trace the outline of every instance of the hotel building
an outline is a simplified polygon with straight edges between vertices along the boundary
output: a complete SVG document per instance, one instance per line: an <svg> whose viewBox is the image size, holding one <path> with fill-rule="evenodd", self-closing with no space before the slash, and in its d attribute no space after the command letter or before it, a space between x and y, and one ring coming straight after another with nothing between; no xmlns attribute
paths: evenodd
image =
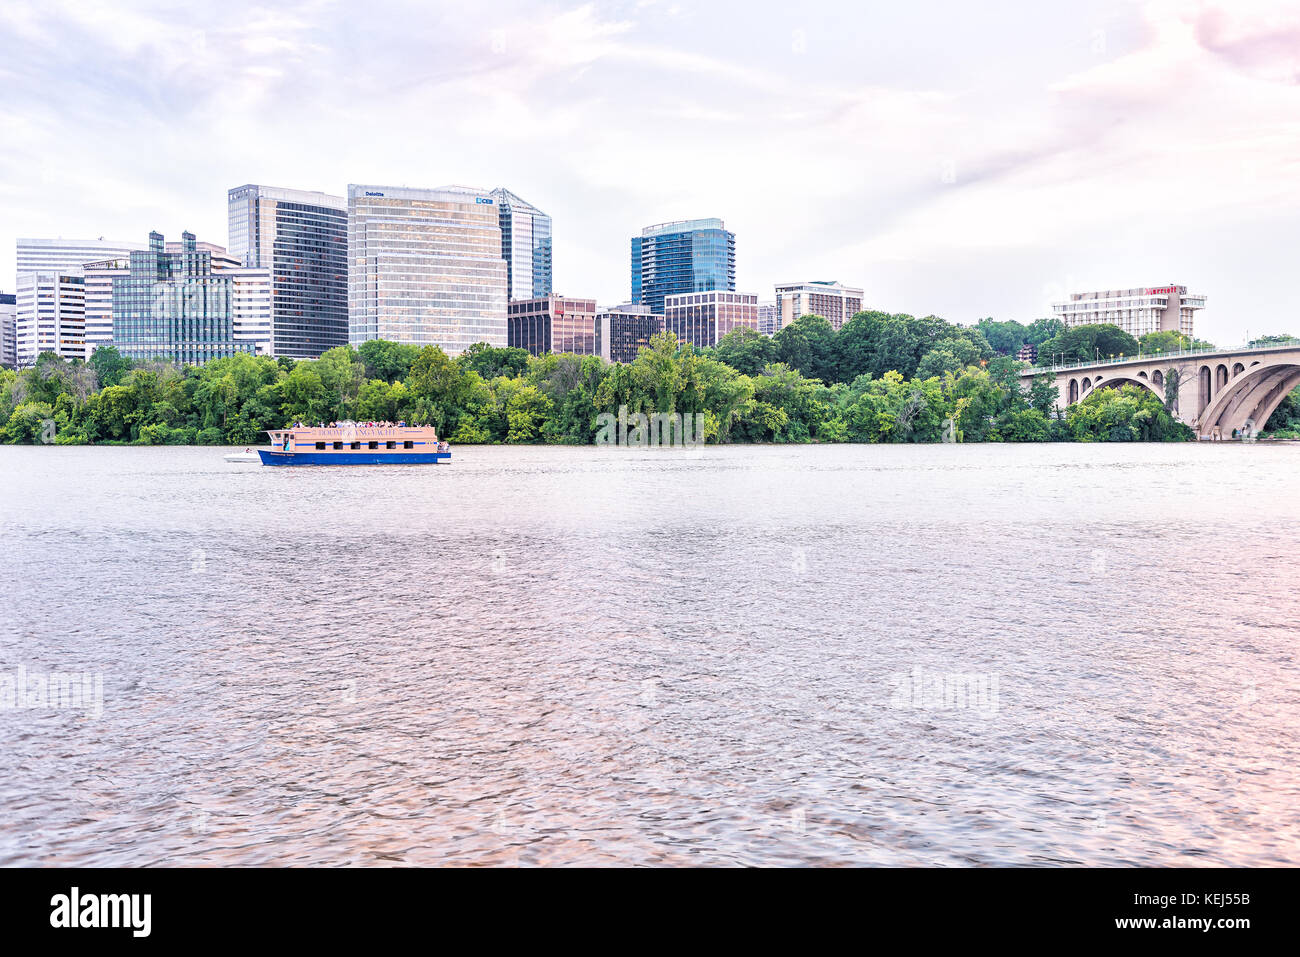
<svg viewBox="0 0 1300 957"><path fill-rule="evenodd" d="M113 276L113 344L126 356L141 359L164 359L194 365L240 352L255 352L253 343L235 338L234 317L234 260L215 252L211 243L200 249L193 234L185 232L178 252L169 252L161 234L151 231L148 250L131 252L128 276ZM214 258L227 260L214 264Z"/></svg>
<svg viewBox="0 0 1300 957"><path fill-rule="evenodd" d="M508 308L507 333L509 346L525 349L534 357L548 352L587 355L597 355L595 330L596 310L595 300L572 298L552 295L538 298L510 301Z"/></svg>
<svg viewBox="0 0 1300 957"><path fill-rule="evenodd" d="M17 366L16 337L16 298L14 294L0 293L0 367L13 368Z"/></svg>
<svg viewBox="0 0 1300 957"><path fill-rule="evenodd" d="M508 266L502 256L501 228L495 200L488 192L461 187L420 189L352 184L348 186L349 338L354 346L376 338L417 345L435 345L456 356L477 342L506 346Z"/></svg>
<svg viewBox="0 0 1300 957"><path fill-rule="evenodd" d="M1136 337L1157 331L1176 331L1188 337L1193 337L1194 312L1205 307L1205 295L1188 294L1186 286L1166 285L1071 294L1068 301L1053 304L1054 314L1068 326L1105 323L1115 325Z"/></svg>
<svg viewBox="0 0 1300 957"><path fill-rule="evenodd" d="M29 272L18 273L15 309L15 365L21 368L30 367L41 353L52 352L67 360L84 358L85 312L84 277L70 272Z"/></svg>
<svg viewBox="0 0 1300 957"><path fill-rule="evenodd" d="M811 281L805 282L778 284L775 289L778 318L777 328L783 328L804 315L814 315L826 318L837 332L846 321L862 309L863 290L849 287L833 281Z"/></svg>
<svg viewBox="0 0 1300 957"><path fill-rule="evenodd" d="M270 270L272 286L271 354L296 358L316 358L326 350L348 344L348 207L346 198L322 193L249 184L228 190L229 253L241 266Z"/></svg>
<svg viewBox="0 0 1300 957"><path fill-rule="evenodd" d="M723 291L665 296L664 329L675 334L681 343L690 343L701 348L714 346L725 335L735 329L743 327L758 330L758 312L757 295Z"/></svg>
<svg viewBox="0 0 1300 957"><path fill-rule="evenodd" d="M631 239L631 302L649 306L655 314L664 314L666 296L709 291L735 291L735 235L725 229L722 219L713 218L671 222L644 228L640 236Z"/></svg>
<svg viewBox="0 0 1300 957"><path fill-rule="evenodd" d="M600 310L596 317L596 354L608 362L629 363L636 358L640 348L649 345L651 337L663 330L663 317L654 313L649 306L629 303Z"/></svg>
<svg viewBox="0 0 1300 957"><path fill-rule="evenodd" d="M54 239L18 238L16 244L16 273L35 272L51 273L60 272L71 275L78 275L86 263L118 258L129 258L130 252L145 248L143 244L97 239Z"/></svg>
<svg viewBox="0 0 1300 957"><path fill-rule="evenodd" d="M496 188L490 194L496 203L501 234L502 257L507 265L508 297L512 300L540 299L552 295L552 218L505 188Z"/></svg>
<svg viewBox="0 0 1300 957"><path fill-rule="evenodd" d="M771 337L780 327L778 308L775 303L759 303L758 308L758 329L761 334Z"/></svg>

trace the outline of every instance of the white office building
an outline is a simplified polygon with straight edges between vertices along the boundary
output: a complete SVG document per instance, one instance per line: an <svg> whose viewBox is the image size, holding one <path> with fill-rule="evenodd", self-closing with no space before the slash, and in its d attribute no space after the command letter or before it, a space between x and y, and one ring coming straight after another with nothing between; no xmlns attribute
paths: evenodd
<svg viewBox="0 0 1300 957"><path fill-rule="evenodd" d="M101 239L66 239L18 238L16 244L16 270L18 274L37 272L49 273L60 272L71 275L79 275L85 264L118 258L128 258L131 251L145 249L145 244Z"/></svg>
<svg viewBox="0 0 1300 957"><path fill-rule="evenodd" d="M84 285L85 359L89 360L95 349L113 343L113 282L115 278L130 276L129 255L85 264L83 271Z"/></svg>
<svg viewBox="0 0 1300 957"><path fill-rule="evenodd" d="M67 360L85 358L85 318L84 277L63 272L27 272L17 275L15 335L16 365L21 368L30 367L41 353L52 352Z"/></svg>
<svg viewBox="0 0 1300 957"><path fill-rule="evenodd" d="M231 289L233 333L236 342L252 343L254 355L274 355L273 342L274 327L273 316L273 272L271 267L230 267L222 271L227 271L235 278ZM214 268L218 262L214 256Z"/></svg>
<svg viewBox="0 0 1300 957"><path fill-rule="evenodd" d="M462 187L426 189L351 184L348 188L349 340L355 346L376 338L417 345L435 345L456 356L479 341L503 348L507 343L508 266L503 256L497 202L488 191Z"/></svg>
<svg viewBox="0 0 1300 957"><path fill-rule="evenodd" d="M0 293L0 366L8 368L14 368L17 362L16 343L16 298L14 294Z"/></svg>
<svg viewBox="0 0 1300 957"><path fill-rule="evenodd" d="M1158 331L1176 331L1193 338L1194 313L1205 307L1205 295L1189 294L1186 286L1166 285L1070 294L1069 301L1053 303L1053 312L1068 326L1095 324L1114 324L1135 337Z"/></svg>

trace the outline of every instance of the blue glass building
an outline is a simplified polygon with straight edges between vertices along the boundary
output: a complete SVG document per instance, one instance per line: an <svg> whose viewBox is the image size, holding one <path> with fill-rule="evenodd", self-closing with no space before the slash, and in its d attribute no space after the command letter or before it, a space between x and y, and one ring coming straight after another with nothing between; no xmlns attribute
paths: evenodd
<svg viewBox="0 0 1300 957"><path fill-rule="evenodd" d="M631 301L646 305L656 314L663 315L665 295L735 289L735 235L725 229L722 219L713 218L671 222L645 228L640 235L631 239Z"/></svg>
<svg viewBox="0 0 1300 957"><path fill-rule="evenodd" d="M162 234L150 232L148 250L130 252L130 275L113 278L112 298L113 344L125 356L141 359L163 359L194 365L240 352L255 352L255 344L235 339L233 272L213 268L212 251L198 249L194 233L184 232L180 252L167 253Z"/></svg>
<svg viewBox="0 0 1300 957"><path fill-rule="evenodd" d="M553 293L552 226L551 217L507 189L497 187L490 194L496 201L501 232L502 256L507 264L508 294L511 301L546 298Z"/></svg>

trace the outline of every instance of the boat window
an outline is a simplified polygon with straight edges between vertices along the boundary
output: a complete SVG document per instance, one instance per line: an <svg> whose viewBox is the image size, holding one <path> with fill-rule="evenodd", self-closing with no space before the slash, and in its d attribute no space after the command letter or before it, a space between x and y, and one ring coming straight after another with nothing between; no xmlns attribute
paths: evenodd
<svg viewBox="0 0 1300 957"><path fill-rule="evenodd" d="M395 441L389 440L391 441L387 441L386 446L387 449L395 449L396 446Z"/></svg>
<svg viewBox="0 0 1300 957"><path fill-rule="evenodd" d="M315 443L317 450L324 450L326 447L326 443L322 441L319 441Z"/></svg>
<svg viewBox="0 0 1300 957"><path fill-rule="evenodd" d="M403 446L404 449L413 449L413 440L405 440Z"/></svg>
<svg viewBox="0 0 1300 957"><path fill-rule="evenodd" d="M333 444L333 448L336 450L341 450L343 447L343 443L340 441L335 441Z"/></svg>
<svg viewBox="0 0 1300 957"><path fill-rule="evenodd" d="M368 444L368 448L372 450L378 450L378 441L370 441Z"/></svg>
<svg viewBox="0 0 1300 957"><path fill-rule="evenodd" d="M351 442L351 449L355 450L359 450L362 444L358 441Z"/></svg>

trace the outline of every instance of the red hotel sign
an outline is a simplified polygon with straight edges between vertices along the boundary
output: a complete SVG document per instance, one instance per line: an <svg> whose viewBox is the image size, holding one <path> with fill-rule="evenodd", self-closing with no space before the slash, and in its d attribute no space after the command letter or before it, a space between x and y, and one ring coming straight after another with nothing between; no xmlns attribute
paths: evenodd
<svg viewBox="0 0 1300 957"><path fill-rule="evenodd" d="M1145 291L1147 295L1176 294L1178 290L1178 287L1172 286L1167 287L1149 288Z"/></svg>

